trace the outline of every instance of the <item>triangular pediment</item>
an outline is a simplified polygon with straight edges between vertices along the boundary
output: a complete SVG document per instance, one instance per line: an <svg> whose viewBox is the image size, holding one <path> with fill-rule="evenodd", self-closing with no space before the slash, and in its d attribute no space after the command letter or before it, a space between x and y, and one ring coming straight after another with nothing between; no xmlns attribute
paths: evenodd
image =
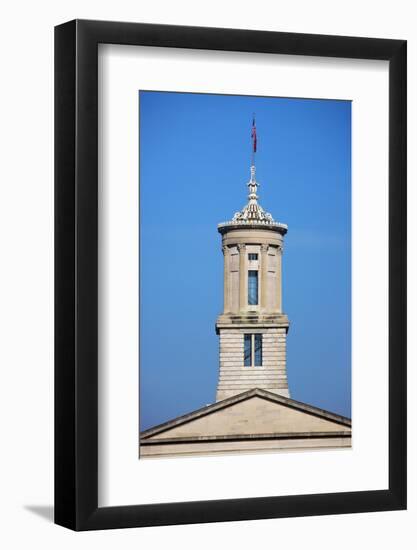
<svg viewBox="0 0 417 550"><path fill-rule="evenodd" d="M238 437L256 435L275 435L296 434L300 435L311 434L351 433L351 423L349 419L303 403L259 389L253 389L213 404L154 427L141 433L141 440L163 440L181 438L199 438Z"/></svg>

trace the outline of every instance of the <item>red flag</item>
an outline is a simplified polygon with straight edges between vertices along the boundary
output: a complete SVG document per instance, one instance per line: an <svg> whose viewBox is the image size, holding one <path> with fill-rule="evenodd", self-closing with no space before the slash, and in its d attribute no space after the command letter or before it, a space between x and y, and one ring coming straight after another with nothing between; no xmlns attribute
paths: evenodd
<svg viewBox="0 0 417 550"><path fill-rule="evenodd" d="M251 137L253 141L253 152L256 153L257 149L257 140L256 127L255 120L253 117L253 122L251 134Z"/></svg>

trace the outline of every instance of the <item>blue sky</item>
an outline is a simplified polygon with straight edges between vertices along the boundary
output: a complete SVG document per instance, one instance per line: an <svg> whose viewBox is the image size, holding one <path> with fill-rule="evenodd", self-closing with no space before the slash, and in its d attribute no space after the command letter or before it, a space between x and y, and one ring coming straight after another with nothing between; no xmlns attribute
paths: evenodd
<svg viewBox="0 0 417 550"><path fill-rule="evenodd" d="M218 340L214 324L223 306L223 258L217 224L228 220L246 204L250 162L252 113L256 114L258 145L256 160L260 203L277 221L288 224L283 260L283 308L290 321L287 345L287 370L291 398L351 417L351 295L351 102L345 101L152 92L140 91L140 98L140 364L140 428L145 429L215 401L218 367Z"/></svg>

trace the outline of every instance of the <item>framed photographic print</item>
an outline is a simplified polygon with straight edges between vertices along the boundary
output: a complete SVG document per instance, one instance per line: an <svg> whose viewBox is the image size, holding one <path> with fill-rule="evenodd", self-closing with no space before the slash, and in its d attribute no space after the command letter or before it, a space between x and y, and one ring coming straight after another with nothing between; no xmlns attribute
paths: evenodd
<svg viewBox="0 0 417 550"><path fill-rule="evenodd" d="M406 508L406 41L93 21L71 21L55 28L56 279L55 401L55 522L79 531L83 530L392 510Z"/></svg>

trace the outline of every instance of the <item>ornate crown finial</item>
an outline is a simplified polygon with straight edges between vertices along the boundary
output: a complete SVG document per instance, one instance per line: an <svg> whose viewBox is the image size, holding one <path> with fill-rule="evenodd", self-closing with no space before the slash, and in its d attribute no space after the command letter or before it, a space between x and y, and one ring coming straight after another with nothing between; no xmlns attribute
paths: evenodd
<svg viewBox="0 0 417 550"><path fill-rule="evenodd" d="M248 203L240 212L236 212L232 221L237 222L242 221L253 222L270 223L274 221L270 213L265 212L264 210L258 202L257 188L260 184L256 180L256 172L255 165L252 165L250 169L251 176L247 185L249 189Z"/></svg>

